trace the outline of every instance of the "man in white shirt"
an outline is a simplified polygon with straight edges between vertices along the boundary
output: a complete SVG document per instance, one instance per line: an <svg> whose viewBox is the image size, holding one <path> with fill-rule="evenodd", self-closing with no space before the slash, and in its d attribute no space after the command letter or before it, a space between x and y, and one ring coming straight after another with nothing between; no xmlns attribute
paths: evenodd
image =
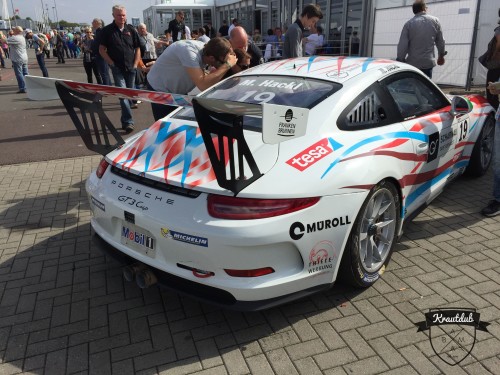
<svg viewBox="0 0 500 375"><path fill-rule="evenodd" d="M311 33L305 40L305 54L309 56L318 54L318 50L323 46L324 42L324 35L322 34L323 30L321 26L311 26Z"/></svg>

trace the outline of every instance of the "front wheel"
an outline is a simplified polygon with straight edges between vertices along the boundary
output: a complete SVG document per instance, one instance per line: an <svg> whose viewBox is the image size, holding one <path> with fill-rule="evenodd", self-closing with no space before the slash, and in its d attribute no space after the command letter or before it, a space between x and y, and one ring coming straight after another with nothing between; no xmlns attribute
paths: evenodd
<svg viewBox="0 0 500 375"><path fill-rule="evenodd" d="M479 135L474 146L469 163L466 170L466 174L473 177L481 177L486 173L492 161L494 144L495 128L495 121L494 117L490 115L486 119L480 134Z"/></svg>
<svg viewBox="0 0 500 375"><path fill-rule="evenodd" d="M341 280L356 287L369 287L380 277L389 261L395 244L400 221L400 201L398 191L394 185L387 181L382 181L373 188L363 204L354 224L342 258L339 274Z"/></svg>

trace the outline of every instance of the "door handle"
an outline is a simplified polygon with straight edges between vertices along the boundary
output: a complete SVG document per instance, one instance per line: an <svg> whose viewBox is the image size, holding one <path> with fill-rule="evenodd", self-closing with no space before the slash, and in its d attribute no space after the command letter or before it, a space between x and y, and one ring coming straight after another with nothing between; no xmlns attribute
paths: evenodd
<svg viewBox="0 0 500 375"><path fill-rule="evenodd" d="M429 149L428 143L421 143L417 145L417 149L416 151L417 155L421 155L426 154L428 153L428 149Z"/></svg>

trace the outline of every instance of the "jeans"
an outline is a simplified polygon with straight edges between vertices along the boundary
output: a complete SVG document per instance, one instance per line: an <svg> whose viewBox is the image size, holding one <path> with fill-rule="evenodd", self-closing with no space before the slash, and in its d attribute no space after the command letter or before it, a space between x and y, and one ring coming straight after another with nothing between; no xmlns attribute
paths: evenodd
<svg viewBox="0 0 500 375"><path fill-rule="evenodd" d="M102 80L99 71L95 62L95 60L93 60L89 62L84 61L84 68L87 75L87 82L89 83L93 83L93 81L92 72L93 72L96 78L97 85L98 84L102 84Z"/></svg>
<svg viewBox="0 0 500 375"><path fill-rule="evenodd" d="M500 202L500 117L500 108L497 112L497 118L495 128L494 144L493 157L493 169L494 173L493 192L493 196L496 201Z"/></svg>
<svg viewBox="0 0 500 375"><path fill-rule="evenodd" d="M18 87L20 91L25 91L26 87L25 83L24 76L28 75L28 67L26 63L19 62L15 62L13 61L12 63L16 78L18 83Z"/></svg>
<svg viewBox="0 0 500 375"><path fill-rule="evenodd" d="M431 79L432 79L432 72L433 68L429 68L427 69L420 69L421 71Z"/></svg>
<svg viewBox="0 0 500 375"><path fill-rule="evenodd" d="M63 46L58 46L57 49L57 54L58 62L61 63L65 63L64 54Z"/></svg>
<svg viewBox="0 0 500 375"><path fill-rule="evenodd" d="M488 82L497 82L500 78L500 69L491 69L487 71L486 86L488 86ZM499 107L499 102L498 95L494 95L489 92L489 90L486 90L486 96L489 103L496 109Z"/></svg>
<svg viewBox="0 0 500 375"><path fill-rule="evenodd" d="M155 103L152 102L151 105L153 116L155 121L157 121L167 116L167 115L179 107ZM151 91L155 91L150 84L149 84L146 79L146 86L147 90Z"/></svg>
<svg viewBox="0 0 500 375"><path fill-rule="evenodd" d="M45 56L43 52L39 54L36 54L36 58L39 66L42 72L44 78L45 77L49 77L49 75L47 69L45 65Z"/></svg>
<svg viewBox="0 0 500 375"><path fill-rule="evenodd" d="M109 73L109 66L105 60L99 55L97 55L95 61L95 65L96 63L99 72L102 79L102 84L110 86L112 85Z"/></svg>
<svg viewBox="0 0 500 375"><path fill-rule="evenodd" d="M134 88L135 86L136 68L129 71L119 68L115 66L112 66L111 69L113 75L113 79L115 83L115 86L119 87ZM121 119L122 127L130 124L134 124L132 113L130 105L130 100L126 99L120 99L121 111Z"/></svg>

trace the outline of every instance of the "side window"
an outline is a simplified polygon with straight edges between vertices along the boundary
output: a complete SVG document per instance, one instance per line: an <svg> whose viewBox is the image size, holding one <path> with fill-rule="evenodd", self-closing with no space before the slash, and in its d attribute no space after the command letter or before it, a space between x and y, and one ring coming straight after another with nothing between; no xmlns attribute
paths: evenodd
<svg viewBox="0 0 500 375"><path fill-rule="evenodd" d="M409 73L405 73L400 75L394 76L384 82L390 94L395 102L400 113L404 120L422 116L441 109L449 105L448 101L438 89L424 79L415 74Z"/></svg>
<svg viewBox="0 0 500 375"><path fill-rule="evenodd" d="M337 124L340 129L345 130L359 130L377 127L389 124L395 122L395 117L400 115L394 116L393 105L390 99L388 101L384 92L380 88L378 84L374 84L367 89L356 98L351 103L342 113L339 117Z"/></svg>

